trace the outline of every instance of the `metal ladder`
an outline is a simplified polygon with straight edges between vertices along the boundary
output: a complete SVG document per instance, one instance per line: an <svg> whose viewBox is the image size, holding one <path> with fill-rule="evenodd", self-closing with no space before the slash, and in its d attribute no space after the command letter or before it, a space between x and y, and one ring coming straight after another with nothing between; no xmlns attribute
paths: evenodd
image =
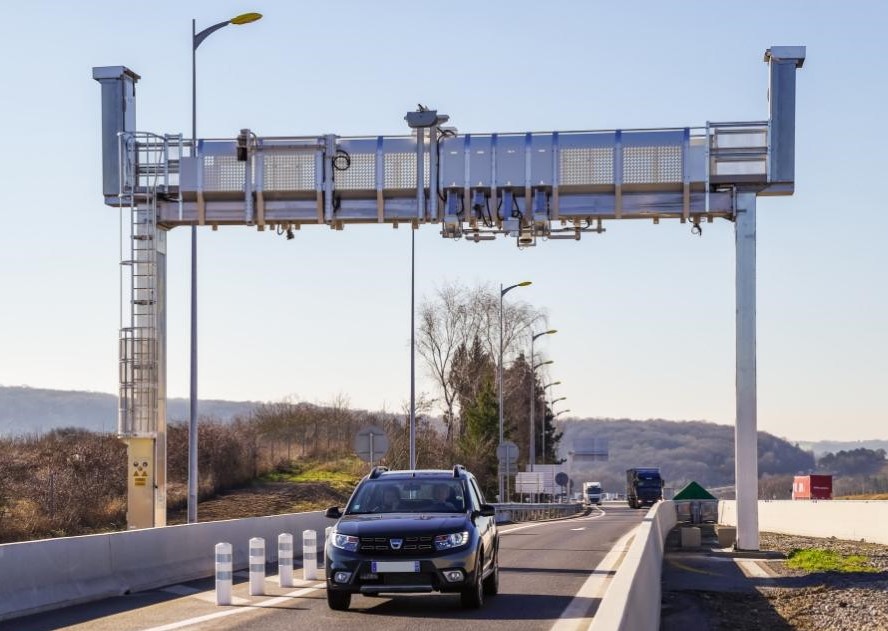
<svg viewBox="0 0 888 631"><path fill-rule="evenodd" d="M134 132L120 135L122 176L120 196L126 211L121 213L120 240L121 259L120 270L119 388L118 434L125 437L152 437L157 430L159 374L158 308L158 250L157 203L159 195L168 195L172 177L178 173L178 158L181 154L181 135L160 137L152 134ZM171 148L179 154L171 161Z"/></svg>

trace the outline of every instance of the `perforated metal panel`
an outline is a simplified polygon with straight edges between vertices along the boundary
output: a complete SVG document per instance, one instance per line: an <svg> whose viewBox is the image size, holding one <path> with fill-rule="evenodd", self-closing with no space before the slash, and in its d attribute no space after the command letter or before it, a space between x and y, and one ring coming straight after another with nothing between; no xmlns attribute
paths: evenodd
<svg viewBox="0 0 888 631"><path fill-rule="evenodd" d="M385 188L402 189L416 188L416 153L394 152L384 154L385 182ZM426 155L424 178L424 183L427 187L429 183L428 162Z"/></svg>
<svg viewBox="0 0 888 631"><path fill-rule="evenodd" d="M208 191L242 191L244 187L245 162L239 162L235 156L205 156L203 168L203 190Z"/></svg>
<svg viewBox="0 0 888 631"><path fill-rule="evenodd" d="M680 146L638 146L636 147L623 147L623 184L652 184L678 182L682 182L682 150Z"/></svg>
<svg viewBox="0 0 888 631"><path fill-rule="evenodd" d="M342 190L370 190L375 189L376 185L375 178L375 153L350 153L350 164L348 168L344 170L334 170L334 176L335 188ZM415 156L413 163L415 166Z"/></svg>
<svg viewBox="0 0 888 631"><path fill-rule="evenodd" d="M575 185L600 185L613 183L613 148L562 148L560 152L560 185L566 186Z"/></svg>
<svg viewBox="0 0 888 631"><path fill-rule="evenodd" d="M310 153L301 152L293 154L273 154L264 156L264 180L263 189L269 191L292 191L314 190L316 186L315 177L315 155ZM241 178L244 170L241 170Z"/></svg>

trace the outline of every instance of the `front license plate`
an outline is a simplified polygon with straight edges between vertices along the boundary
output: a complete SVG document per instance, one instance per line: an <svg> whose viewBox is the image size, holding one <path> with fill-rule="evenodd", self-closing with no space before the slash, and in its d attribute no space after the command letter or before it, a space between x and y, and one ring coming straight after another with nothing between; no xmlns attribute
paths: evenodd
<svg viewBox="0 0 888 631"><path fill-rule="evenodd" d="M396 561L392 562L386 561L382 562L376 561L371 561L371 571L374 573L395 572L400 573L411 573L420 571L420 565L419 561Z"/></svg>

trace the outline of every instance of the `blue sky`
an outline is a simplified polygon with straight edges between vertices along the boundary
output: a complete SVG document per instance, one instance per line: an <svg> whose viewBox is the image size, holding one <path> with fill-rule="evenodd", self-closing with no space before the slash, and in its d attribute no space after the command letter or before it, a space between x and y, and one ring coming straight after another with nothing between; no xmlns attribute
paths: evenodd
<svg viewBox="0 0 888 631"><path fill-rule="evenodd" d="M161 133L190 131L190 30L193 17L201 28L250 9L266 14L262 22L217 32L199 49L198 135L233 137L242 126L266 135L405 133L403 115L419 101L449 115L461 132L492 132L704 125L708 121L758 120L767 117L767 69L761 54L771 45L807 45L808 58L798 77L796 196L761 199L758 206L758 323L759 429L797 440L887 438L888 434L888 248L888 210L879 191L888 165L884 119L888 68L885 3L779 2L593 2L309 3L259 0L254 4L220 1L142 3L23 2L0 23L4 152L0 153L0 384L115 392L117 375L118 279L118 212L103 205L100 193L99 86L90 78L93 65L125 65L138 72L138 128ZM562 381L555 391L576 416L695 419L731 424L734 417L734 227L726 221L705 225L702 237L692 236L687 224L608 222L606 234L519 251L511 239L479 244L445 241L431 225L417 232L417 296L429 295L445 281L499 284L531 279L534 286L509 294L545 309L558 332L538 345L554 363L548 377ZM335 232L323 227L305 228L291 241L245 228L200 231L200 396L209 398L326 401L341 393L359 408L398 410L409 397L409 231L368 225ZM188 230L176 229L169 235L169 395L188 392ZM420 367L419 389L434 394Z"/></svg>

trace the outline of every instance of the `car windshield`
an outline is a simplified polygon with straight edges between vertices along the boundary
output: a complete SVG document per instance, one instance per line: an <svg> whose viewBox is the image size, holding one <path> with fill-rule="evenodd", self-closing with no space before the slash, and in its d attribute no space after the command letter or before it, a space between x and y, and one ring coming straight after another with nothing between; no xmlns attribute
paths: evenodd
<svg viewBox="0 0 888 631"><path fill-rule="evenodd" d="M430 480L411 479L407 480L369 480L362 484L347 508L346 514L405 513L461 513L466 511L466 503L462 485L459 480L449 479L438 479Z"/></svg>

